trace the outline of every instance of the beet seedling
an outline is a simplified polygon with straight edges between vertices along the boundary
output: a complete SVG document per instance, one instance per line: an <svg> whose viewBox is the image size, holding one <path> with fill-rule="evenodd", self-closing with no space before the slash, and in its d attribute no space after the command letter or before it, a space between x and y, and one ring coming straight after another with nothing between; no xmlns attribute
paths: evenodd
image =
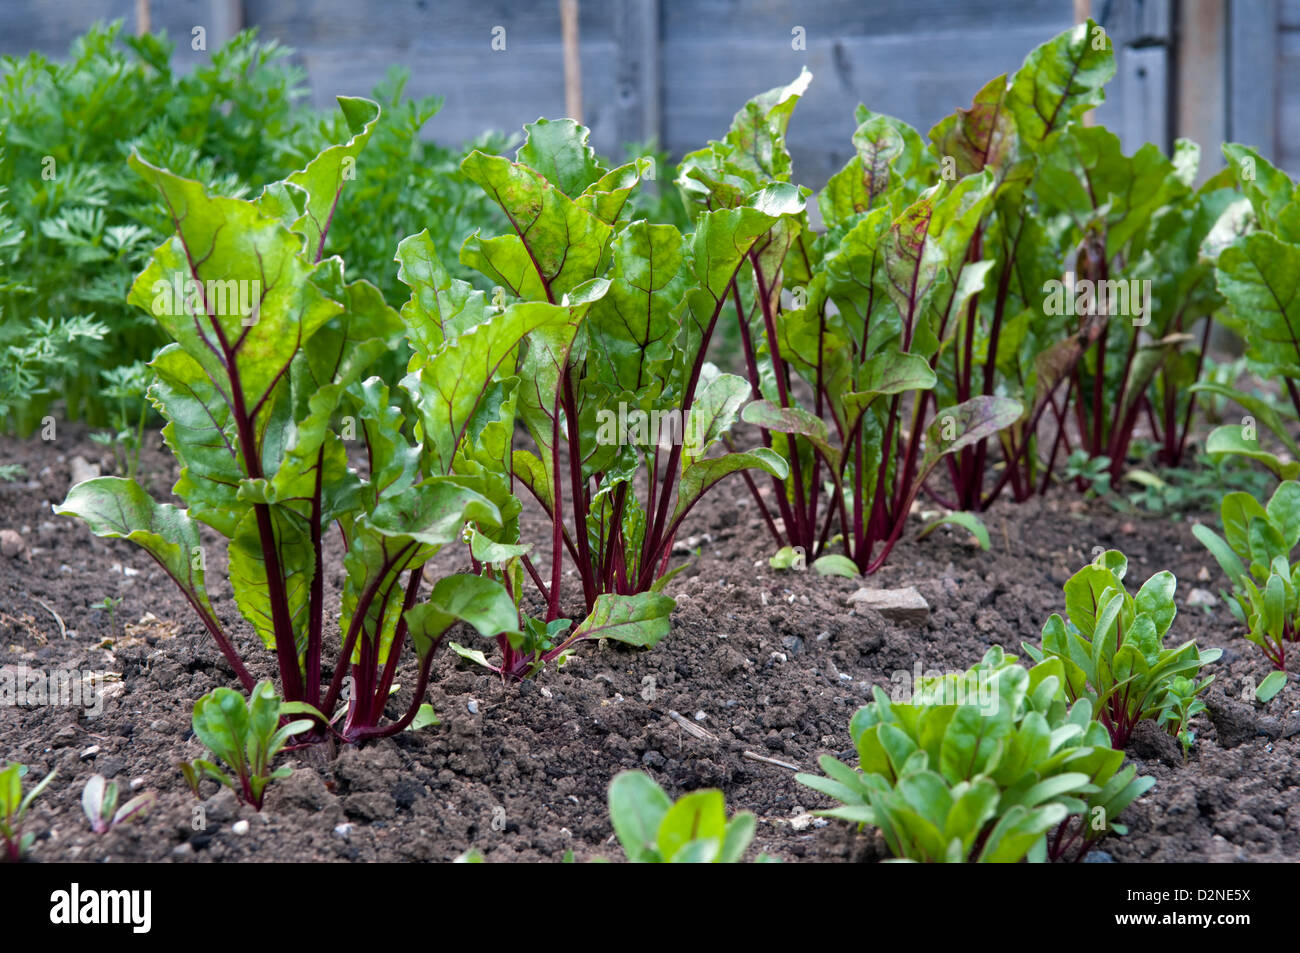
<svg viewBox="0 0 1300 953"><path fill-rule="evenodd" d="M18 861L26 854L35 838L35 833L23 833L22 828L26 813L35 798L49 785L58 772L53 770L24 795L22 788L22 780L28 770L26 766L10 762L0 774L0 839L4 842L6 860Z"/></svg>
<svg viewBox="0 0 1300 953"><path fill-rule="evenodd" d="M292 770L287 767L271 770L271 761L285 748L292 737L312 728L313 720L306 718L281 723L285 715L309 712L304 704L281 702L269 680L264 680L255 687L247 701L237 692L228 688L219 688L199 699L194 708L192 724L195 735L230 770L229 774L211 761L200 759L182 766L187 782L197 794L199 776L204 775L231 789L239 800L261 810L264 790L271 781L289 776Z"/></svg>
<svg viewBox="0 0 1300 953"><path fill-rule="evenodd" d="M1259 646L1276 670L1286 671L1288 646L1300 639L1297 623L1300 618L1300 566L1292 564L1290 555L1300 541L1300 482L1289 480L1280 483L1266 506L1261 506L1248 492L1226 493L1220 505L1223 537L1203 525L1193 526L1193 534L1214 556L1231 583L1232 592L1224 597L1234 617L1248 628L1247 638Z"/></svg>
<svg viewBox="0 0 1300 953"><path fill-rule="evenodd" d="M749 812L738 813L727 821L723 792L712 789L700 790L685 795L674 802L657 783L642 771L624 771L615 776L609 787L608 802L612 824L629 861L635 863L739 863L754 836L756 824L755 816ZM759 862L767 862L770 858L760 854Z"/></svg>
<svg viewBox="0 0 1300 953"><path fill-rule="evenodd" d="M156 803L158 797L152 791L139 795L117 808L119 789L117 781L107 781L102 775L94 774L87 782L83 790L81 802L83 811L90 822L93 833L106 834L120 823L144 817Z"/></svg>
<svg viewBox="0 0 1300 953"><path fill-rule="evenodd" d="M1041 649L1025 643L1022 647L1036 661L1057 657L1063 665L1065 691L1071 700L1088 698L1098 719L1105 725L1116 748L1125 748L1136 724L1142 720L1168 721L1162 717L1170 707L1187 703L1172 691L1176 677L1194 678L1203 666L1217 660L1223 652L1216 648L1200 652L1192 640L1170 649L1162 643L1176 616L1174 575L1166 570L1150 577L1135 596L1128 593L1123 582L1129 564L1122 553L1109 549L1064 583L1066 618L1054 613L1043 626ZM1194 684L1192 694L1205 690L1212 678Z"/></svg>
<svg viewBox="0 0 1300 953"><path fill-rule="evenodd" d="M819 760L826 777L800 773L795 780L844 804L820 814L878 827L895 858L928 862L1005 862L1080 859L1107 831L1125 832L1115 820L1126 806L1155 784L1151 778L1137 778L1133 766L1122 770L1123 752L1110 747L1105 729L1093 720L1090 700L1067 703L1061 660L1050 659L1027 670L996 646L967 673L921 680L919 695L907 704L895 703L877 686L873 702L855 713L848 727L859 756L858 771L827 755Z"/></svg>

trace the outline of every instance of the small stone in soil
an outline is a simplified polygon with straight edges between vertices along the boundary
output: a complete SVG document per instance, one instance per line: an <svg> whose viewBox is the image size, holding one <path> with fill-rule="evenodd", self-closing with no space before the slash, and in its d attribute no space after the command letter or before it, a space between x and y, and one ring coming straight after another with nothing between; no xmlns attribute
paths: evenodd
<svg viewBox="0 0 1300 953"><path fill-rule="evenodd" d="M348 823L342 823L335 826L333 830L334 834L344 839L348 839L353 829L353 825Z"/></svg>
<svg viewBox="0 0 1300 953"><path fill-rule="evenodd" d="M1190 607L1199 606L1213 607L1217 605L1219 600L1214 594L1202 588L1193 588L1188 595L1186 604Z"/></svg>
<svg viewBox="0 0 1300 953"><path fill-rule="evenodd" d="M71 479L69 484L74 485L101 476L101 469L99 465L90 463L82 456L78 455L72 458L70 465Z"/></svg>
<svg viewBox="0 0 1300 953"><path fill-rule="evenodd" d="M851 594L846 601L851 606L873 609L887 619L901 623L921 625L928 621L930 612L929 604L913 586L899 589L871 589L863 587Z"/></svg>
<svg viewBox="0 0 1300 953"><path fill-rule="evenodd" d="M233 824L231 829L233 834L237 836L243 836L248 834L250 828L249 821L242 819L237 821Z"/></svg>
<svg viewBox="0 0 1300 953"><path fill-rule="evenodd" d="M16 531L10 529L0 530L0 551L6 558L19 558L27 552L27 546L22 536Z"/></svg>

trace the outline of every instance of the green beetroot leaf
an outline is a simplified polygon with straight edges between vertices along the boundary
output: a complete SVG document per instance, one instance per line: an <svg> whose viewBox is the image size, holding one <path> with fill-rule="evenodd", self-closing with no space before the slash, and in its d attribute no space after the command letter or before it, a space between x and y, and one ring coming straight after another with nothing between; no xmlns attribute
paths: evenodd
<svg viewBox="0 0 1300 953"><path fill-rule="evenodd" d="M205 586L205 561L197 523L185 511L170 504L159 504L135 481L112 477L100 477L72 486L66 499L55 511L58 515L79 517L97 536L127 539L141 546L177 584L248 689L252 687L252 679L231 645L212 608Z"/></svg>
<svg viewBox="0 0 1300 953"><path fill-rule="evenodd" d="M1275 373L1290 378L1300 377L1300 346L1296 343L1300 330L1300 242L1286 242L1270 232L1258 232L1246 236L1222 252L1218 265L1218 287L1235 312L1248 318L1247 342L1253 353Z"/></svg>
<svg viewBox="0 0 1300 953"><path fill-rule="evenodd" d="M878 827L896 858L924 862L1007 862L1079 859L1108 831L1124 832L1115 820L1126 806L1151 788L1152 779L1136 779L1134 769L1121 770L1124 752L1111 748L1105 728L1093 721L1090 701L1067 699L1060 659L1047 659L1027 671L996 646L969 672L919 680L908 702L894 702L878 687L873 702L855 713L848 727L860 760L857 771L827 755L820 760L825 776L799 774L796 780L843 803L822 814Z"/></svg>
<svg viewBox="0 0 1300 953"><path fill-rule="evenodd" d="M327 147L303 169L290 175L285 182L302 190L307 197L299 216L293 223L292 230L304 237L309 260L318 261L322 258L331 223L342 196L346 181L355 177L360 154L372 135L379 120L380 108L377 103L366 99L340 96L337 101L352 135L348 142Z"/></svg>

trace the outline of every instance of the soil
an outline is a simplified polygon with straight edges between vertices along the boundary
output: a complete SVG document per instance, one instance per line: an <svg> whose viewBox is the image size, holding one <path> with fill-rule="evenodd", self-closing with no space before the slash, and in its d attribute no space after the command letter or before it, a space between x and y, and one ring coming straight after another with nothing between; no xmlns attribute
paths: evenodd
<svg viewBox="0 0 1300 953"><path fill-rule="evenodd" d="M1090 858L1105 861L1279 861L1300 859L1300 698L1295 679L1267 706L1254 702L1251 689L1270 669L1221 602L1212 609L1185 605L1193 587L1216 591L1224 582L1184 522L1121 513L1067 491L1023 504L999 503L987 517L993 552L983 554L962 531L940 530L923 540L905 539L868 587L916 586L933 610L925 624L901 625L845 601L863 582L768 568L772 546L739 479L725 482L698 509L686 533L698 555L667 589L678 601L672 634L652 651L583 643L571 665L514 687L444 651L429 693L442 724L337 753L317 748L292 753L293 776L272 784L260 815L205 781L202 802L190 792L175 765L203 754L189 727L194 699L236 679L169 579L132 543L97 539L80 523L50 513L67 491L73 457L99 461L104 449L65 427L55 442L0 440L0 462L23 464L27 476L0 486L0 528L20 532L27 552L0 560L0 666L114 673L97 716L70 706L40 705L0 708L0 759L27 763L30 779L60 772L29 814L34 861L447 861L474 847L490 862L622 858L606 812L606 785L620 769L645 769L674 795L705 785L723 789L730 810L751 810L760 818L754 848L787 861L874 861L886 856L878 835L809 816L829 801L796 783L790 765L812 772L823 753L853 760L847 720L896 671L966 669L995 643L1016 652L1061 605L1061 584L1100 547L1123 549L1138 579L1168 567L1179 577L1179 614L1170 637L1224 649L1188 761L1169 735L1145 728L1134 737L1128 755L1158 785L1124 813L1128 836L1107 838ZM91 834L80 807L81 787L94 772L160 798L148 818L101 836ZM272 657L257 646L219 582L212 602L257 677L275 677ZM169 456L150 445L141 466L155 494L164 498L175 476ZM466 570L461 553L440 554L439 572ZM687 732L674 715L708 732L703 739ZM409 688L388 708L391 716L405 709ZM221 580L223 567L210 557L209 580ZM111 614L99 605L107 596L122 599ZM341 569L327 583L337 594Z"/></svg>

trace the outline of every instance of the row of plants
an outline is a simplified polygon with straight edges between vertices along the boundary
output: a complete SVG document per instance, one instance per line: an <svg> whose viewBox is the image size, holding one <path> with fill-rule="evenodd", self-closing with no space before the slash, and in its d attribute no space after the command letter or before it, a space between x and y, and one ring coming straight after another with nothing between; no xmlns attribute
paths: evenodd
<svg viewBox="0 0 1300 953"><path fill-rule="evenodd" d="M394 240L398 301L369 255L382 238L340 238L356 181L386 126L378 102L341 97L329 144L259 193L231 194L133 151L128 165L153 193L164 239L145 259L127 297L169 342L151 360L148 396L180 471L175 504L157 501L132 478L102 477L73 486L58 512L83 519L95 534L137 542L179 586L246 691L202 699L203 740L219 757L188 768L192 785L207 775L259 804L274 752L288 743L363 742L427 721L426 688L441 643L511 682L534 677L591 638L652 647L669 632L672 545L695 505L724 478L744 480L776 546L802 550L820 570L856 576L883 566L922 493L969 527L996 498L1029 499L1082 453L1079 485L1123 474L1138 429L1147 429L1170 466L1185 459L1198 395L1236 400L1290 439L1274 405L1201 377L1212 319L1244 331L1254 360L1276 360L1286 310L1258 317L1258 290L1239 259L1266 245L1285 279L1296 199L1249 150L1228 146L1231 167L1195 189L1196 148L1182 142L1171 160L1149 145L1125 157L1114 134L1081 121L1115 70L1108 40L1091 21L1037 48L1012 77L998 77L924 139L900 121L860 109L854 157L815 199L823 228L813 229L808 190L794 184L785 131L810 75L747 102L723 139L685 157L676 180L692 217L678 222L649 220L637 196L656 166L643 156L611 168L589 147L587 130L569 119L531 123L514 159L473 150L456 172L496 209L459 247L458 272L444 263L446 228ZM1145 787L1120 765L1134 725L1151 718L1188 747L1213 651L1163 647L1173 618L1173 576L1163 573L1128 595L1123 556L1108 552L1066 584L1066 616L1049 620L1029 671L998 652L967 674L999 685L990 714L961 705L869 705L851 727L864 772L826 768L859 821L880 825L894 854L935 859L1079 858L1097 839L1083 816L1099 806L1110 820ZM1288 555L1300 535L1289 489L1262 517L1224 499L1227 545L1241 564L1240 618L1271 634L1279 605L1295 614ZM277 660L279 689L258 684L208 597L205 536L223 541L235 606ZM326 535L338 530L345 545L338 648L326 647ZM460 548L472 571L427 579L429 561L445 547ZM744 359L734 374L708 360L729 325ZM545 513L549 533L525 540L518 519L528 497ZM1014 765L1007 746L965 748L984 729L1025 747ZM726 832L687 855L733 858ZM395 677L413 665L413 692L395 709ZM479 643L447 641L457 624ZM1268 461L1239 434L1235 447ZM1217 431L1206 450L1229 449Z"/></svg>

